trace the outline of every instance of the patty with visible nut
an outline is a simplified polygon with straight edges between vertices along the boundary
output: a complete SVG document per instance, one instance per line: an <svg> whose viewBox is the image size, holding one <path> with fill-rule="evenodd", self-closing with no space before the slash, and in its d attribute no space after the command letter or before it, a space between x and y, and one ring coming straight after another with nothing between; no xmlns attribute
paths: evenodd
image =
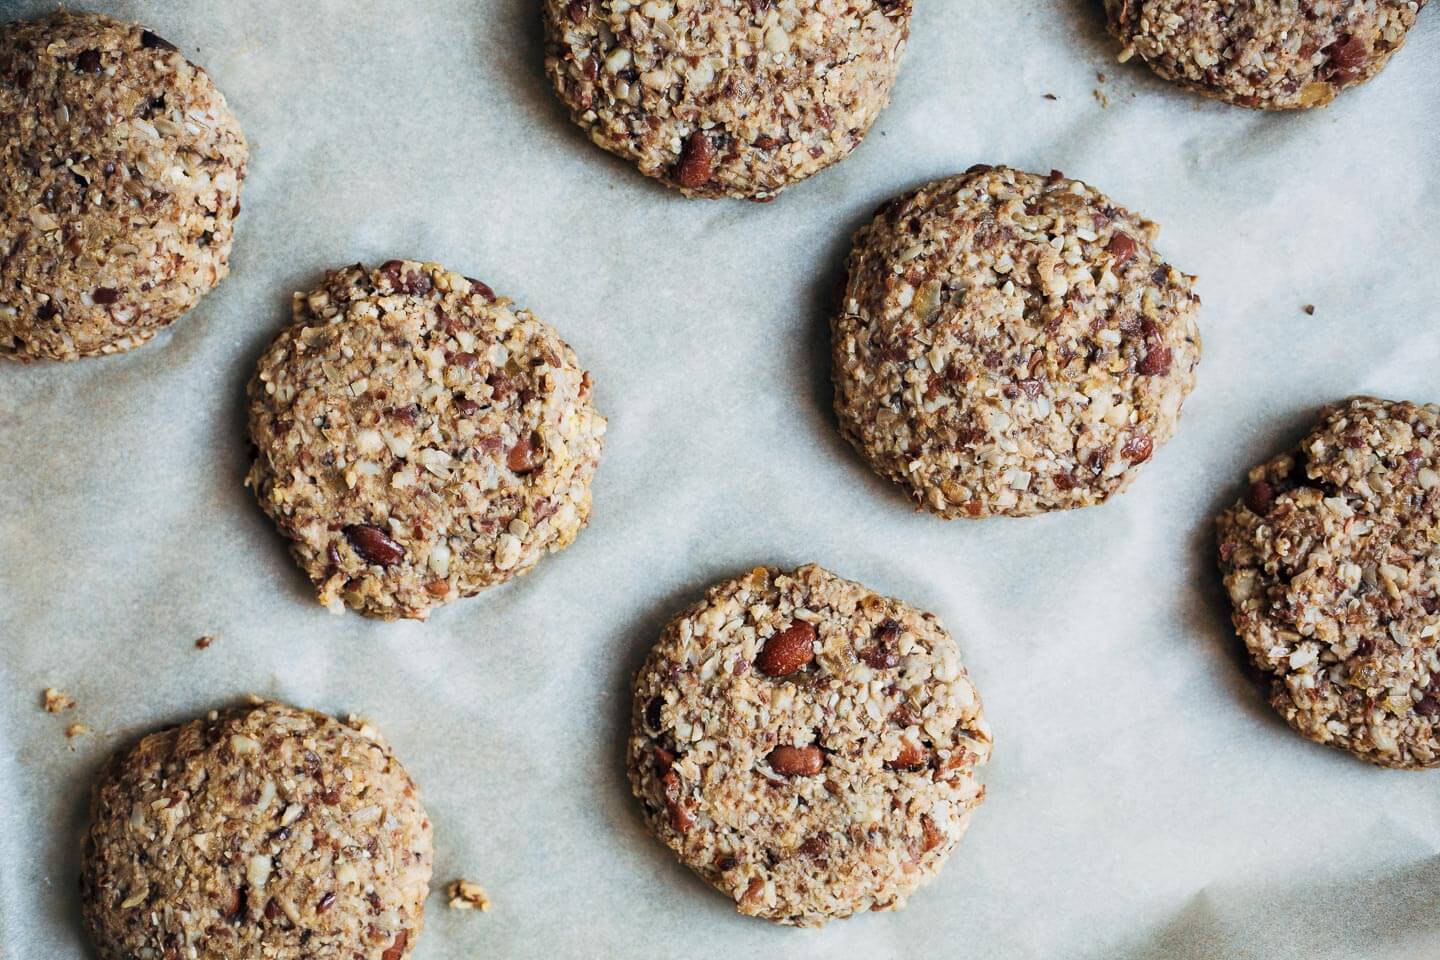
<svg viewBox="0 0 1440 960"><path fill-rule="evenodd" d="M862 911L900 909L916 887L936 875L963 835L984 794L975 774L991 755L991 734L955 642L933 616L809 564L791 573L763 568L711 588L704 599L670 622L635 679L628 775L652 832L689 867L733 900L741 913L785 924L815 926Z"/></svg>
<svg viewBox="0 0 1440 960"><path fill-rule="evenodd" d="M1426 0L1104 0L1110 30L1124 45L1121 61L1139 55L1158 75L1199 93L1246 107L1281 110L1326 106L1344 89L1366 82L1378 74L1404 42Z"/></svg>
<svg viewBox="0 0 1440 960"><path fill-rule="evenodd" d="M587 522L606 423L592 405L590 376L551 327L482 284L431 263L393 260L372 271L360 265L332 271L319 289L294 296L294 321L265 352L249 385L250 432L257 453L247 479L264 511L274 519L325 605L338 611L343 603L371 617L424 619L434 607L528 572L545 554L568 547Z"/></svg>
<svg viewBox="0 0 1440 960"><path fill-rule="evenodd" d="M311 960L406 960L420 935L433 858L430 824L411 778L373 728L272 702L211 713L208 717L150 735L111 763L95 787L82 864L82 911L101 960L148 958Z"/></svg>
<svg viewBox="0 0 1440 960"><path fill-rule="evenodd" d="M981 166L891 200L855 237L841 312L832 320L835 405L842 433L881 475L904 487L918 506L948 519L1027 515L1100 503L1121 490L1172 434L1201 356L1194 279L1166 264L1152 246L1158 228L1077 180Z"/></svg>
<svg viewBox="0 0 1440 960"><path fill-rule="evenodd" d="M890 98L908 35L912 0L544 0L543 13L547 35L546 71L573 117L597 145L637 164L641 171L692 197L738 197L763 201L845 157L858 145Z"/></svg>
<svg viewBox="0 0 1440 960"><path fill-rule="evenodd" d="M1299 446L1250 471L1247 493L1218 519L1219 559L1236 629L1256 667L1269 679L1270 701L1292 727L1310 739L1344 749L1369 762L1388 767L1422 768L1440 765L1440 497L1440 406L1357 397L1328 407Z"/></svg>
<svg viewBox="0 0 1440 960"><path fill-rule="evenodd" d="M17 21L0 26L0 356L20 361L61 360L122 352L144 343L189 310L226 276L248 148L239 124L209 76L164 39L142 27L97 14L61 12L37 21Z"/></svg>

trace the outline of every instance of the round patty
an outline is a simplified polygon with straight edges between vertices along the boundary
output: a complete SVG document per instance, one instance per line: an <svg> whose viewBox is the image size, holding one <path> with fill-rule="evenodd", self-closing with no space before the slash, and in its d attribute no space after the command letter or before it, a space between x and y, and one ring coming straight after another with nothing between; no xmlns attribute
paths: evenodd
<svg viewBox="0 0 1440 960"><path fill-rule="evenodd" d="M412 781L381 738L370 728L272 702L223 711L149 736L110 764L95 789L82 863L82 910L101 960L181 958L217 960L264 956L268 960L405 960L421 932L432 861L431 828Z"/></svg>
<svg viewBox="0 0 1440 960"><path fill-rule="evenodd" d="M547 35L546 70L577 124L600 146L637 164L641 171L693 197L737 197L764 200L841 159L859 144L889 99L908 35L912 0L654 0L614 2L603 0L544 0L543 11Z"/></svg>
<svg viewBox="0 0 1440 960"><path fill-rule="evenodd" d="M1123 43L1122 61L1138 54L1161 76L1200 93L1243 106L1267 109L1312 108L1330 103L1340 91L1372 79L1402 45L1426 0L1125 0L1105 0L1110 31Z"/></svg>
<svg viewBox="0 0 1440 960"><path fill-rule="evenodd" d="M1382 766L1416 768L1440 765L1440 448L1440 406L1359 397L1325 408L1318 424L1295 448L1250 471L1246 495L1218 519L1219 556L1236 629L1255 665L1270 679L1271 703L1298 732Z"/></svg>
<svg viewBox="0 0 1440 960"><path fill-rule="evenodd" d="M991 756L991 733L954 641L933 616L811 565L789 573L762 568L709 589L705 599L670 622L636 678L628 762L631 783L653 833L689 867L736 902L739 912L786 924L814 926L861 911L900 909L911 892L939 872L985 794L974 774Z"/></svg>
<svg viewBox="0 0 1440 960"><path fill-rule="evenodd" d="M981 166L965 174L933 183L891 201L855 237L841 312L832 322L836 411L842 433L879 473L904 487L918 506L947 518L1028 515L1098 503L1123 489L1173 432L1201 355L1194 279L1166 264L1152 246L1157 227L1076 180Z"/></svg>
<svg viewBox="0 0 1440 960"><path fill-rule="evenodd" d="M568 546L587 522L591 506L590 484L599 461L606 422L592 406L590 377L551 327L480 283L430 263L395 260L370 271L359 265L331 272L322 287L294 298L294 321L263 355L249 387L251 436L257 452L247 479L264 511L274 519L327 607L346 605L378 618L425 618L433 607L526 573L546 554Z"/></svg>
<svg viewBox="0 0 1440 960"><path fill-rule="evenodd" d="M162 38L140 26L98 15L61 12L40 21L19 21L0 26L0 358L65 360L124 351L143 343L187 312L226 275L248 151L239 124L207 74Z"/></svg>

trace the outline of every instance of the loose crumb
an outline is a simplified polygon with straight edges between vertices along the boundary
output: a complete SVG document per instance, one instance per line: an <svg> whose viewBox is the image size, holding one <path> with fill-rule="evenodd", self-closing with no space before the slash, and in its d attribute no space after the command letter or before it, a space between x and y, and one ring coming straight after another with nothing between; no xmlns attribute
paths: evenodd
<svg viewBox="0 0 1440 960"><path fill-rule="evenodd" d="M1316 313L1316 308L1314 304L1307 304L1303 306L1303 311L1308 315L1312 316Z"/></svg>
<svg viewBox="0 0 1440 960"><path fill-rule="evenodd" d="M448 905L451 909L464 910L473 910L477 909L483 912L489 912L491 908L491 902L485 891L480 885L464 879L460 879L453 882L447 887Z"/></svg>
<svg viewBox="0 0 1440 960"><path fill-rule="evenodd" d="M66 693L56 688L46 688L43 692L43 706L47 713L55 714L74 708L77 702Z"/></svg>
<svg viewBox="0 0 1440 960"><path fill-rule="evenodd" d="M65 734L67 738L72 740L90 732L90 728L83 724L77 723L73 723L66 728Z"/></svg>
<svg viewBox="0 0 1440 960"><path fill-rule="evenodd" d="M1107 75L1103 72L1097 72L1096 76L1098 82L1102 84L1107 81Z"/></svg>
<svg viewBox="0 0 1440 960"><path fill-rule="evenodd" d="M1059 99L1055 94L1051 93L1044 94L1044 98L1048 100L1055 101Z"/></svg>
<svg viewBox="0 0 1440 960"><path fill-rule="evenodd" d="M1109 99L1102 91L1098 89L1093 90L1093 96L1102 108L1108 108L1109 104Z"/></svg>
<svg viewBox="0 0 1440 960"><path fill-rule="evenodd" d="M208 649L216 639L213 635L207 634L196 639L194 644L197 649L202 650Z"/></svg>

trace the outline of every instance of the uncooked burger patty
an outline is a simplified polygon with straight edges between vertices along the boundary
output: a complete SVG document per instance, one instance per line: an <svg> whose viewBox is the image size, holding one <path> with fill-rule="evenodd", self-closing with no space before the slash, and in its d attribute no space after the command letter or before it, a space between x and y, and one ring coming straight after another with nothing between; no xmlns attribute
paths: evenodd
<svg viewBox="0 0 1440 960"><path fill-rule="evenodd" d="M1247 492L1218 520L1219 556L1236 629L1253 663L1268 677L1272 704L1299 733L1382 766L1416 768L1440 765L1440 445L1440 406L1357 397L1324 409L1317 425L1295 448L1250 471Z"/></svg>
<svg viewBox="0 0 1440 960"><path fill-rule="evenodd" d="M1124 45L1121 60L1138 55L1163 77L1202 94L1244 106L1268 109L1296 109L1327 105L1341 91L1374 78L1401 46L1427 0L1105 0L1110 30Z"/></svg>
<svg viewBox="0 0 1440 960"><path fill-rule="evenodd" d="M162 38L140 26L96 14L62 12L41 20L0 25L0 358L65 360L124 351L143 343L189 310L226 275L248 151L239 124L208 75Z"/></svg>
<svg viewBox="0 0 1440 960"><path fill-rule="evenodd" d="M195 960L406 960L420 935L433 857L430 825L411 778L374 729L274 702L223 711L149 736L113 761L95 788L82 865L82 910L101 960L188 958Z"/></svg>
<svg viewBox="0 0 1440 960"><path fill-rule="evenodd" d="M1173 433L1201 356L1193 278L1167 264L1153 246L1158 228L1081 181L980 166L963 175L932 183L888 203L855 237L841 312L832 320L835 405L842 433L881 475L904 487L917 505L946 518L1027 515L1100 503L1126 487Z"/></svg>
<svg viewBox="0 0 1440 960"><path fill-rule="evenodd" d="M899 909L918 886L936 875L960 840L984 794L975 773L990 757L992 736L954 640L933 616L811 565L790 573L763 568L711 588L704 599L669 623L635 680L629 775L650 829L688 866L733 900L741 913L787 924L815 926L862 911Z"/></svg>
<svg viewBox="0 0 1440 960"><path fill-rule="evenodd" d="M568 547L589 519L591 482L599 461L606 422L592 406L590 377L551 326L475 281L431 263L395 260L370 271L359 265L331 272L321 288L294 297L294 321L263 355L249 387L250 433L257 453L247 479L264 511L274 519L327 607L347 606L378 618L426 618L432 608L528 572L544 555Z"/></svg>
<svg viewBox="0 0 1440 960"><path fill-rule="evenodd" d="M542 5L547 34L546 70L578 125L600 146L637 164L641 171L693 197L737 197L765 200L845 157L858 145L889 100L908 35L912 0L546 0Z"/></svg>

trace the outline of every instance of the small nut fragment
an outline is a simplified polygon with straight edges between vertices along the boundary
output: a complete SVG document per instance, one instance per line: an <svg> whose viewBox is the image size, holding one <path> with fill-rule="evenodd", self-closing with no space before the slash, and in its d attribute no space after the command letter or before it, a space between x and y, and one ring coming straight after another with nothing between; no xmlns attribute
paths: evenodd
<svg viewBox="0 0 1440 960"><path fill-rule="evenodd" d="M1137 373L1146 376L1163 376L1169 374L1172 363L1172 351L1170 347L1162 347L1158 346L1151 348L1137 366Z"/></svg>
<svg viewBox="0 0 1440 960"><path fill-rule="evenodd" d="M1112 256L1117 267L1122 266L1134 257L1137 250L1137 245L1135 240L1125 233L1117 232L1113 236L1106 249Z"/></svg>
<svg viewBox="0 0 1440 960"><path fill-rule="evenodd" d="M543 448L533 435L519 441L509 452L507 456L507 465L511 471L517 474L525 474L533 471L539 466L543 456Z"/></svg>
<svg viewBox="0 0 1440 960"><path fill-rule="evenodd" d="M1147 461L1153 453L1153 439L1146 434L1136 434L1123 445L1121 453L1133 464L1138 464Z"/></svg>
<svg viewBox="0 0 1440 960"><path fill-rule="evenodd" d="M177 47L172 43L149 30L146 29L142 31L141 40L142 47L146 49L158 49L168 51L176 51Z"/></svg>
<svg viewBox="0 0 1440 960"><path fill-rule="evenodd" d="M385 567L392 566L404 559L405 552L403 547L378 527L370 524L352 524L344 527L343 532L353 547L366 561Z"/></svg>
<svg viewBox="0 0 1440 960"><path fill-rule="evenodd" d="M946 838L945 834L928 814L924 814L921 819L923 834L923 852L928 852L942 844Z"/></svg>
<svg viewBox="0 0 1440 960"><path fill-rule="evenodd" d="M473 278L466 277L471 286L472 292L481 296L488 301L492 303L496 301L497 297L492 288L488 285L480 281Z"/></svg>
<svg viewBox="0 0 1440 960"><path fill-rule="evenodd" d="M927 764L929 755L925 747L906 737L902 737L900 741L900 750L895 758L885 761L885 767L894 770L912 770L917 769Z"/></svg>
<svg viewBox="0 0 1440 960"><path fill-rule="evenodd" d="M401 960L405 956L406 948L408 941L408 930L402 929L398 933L391 945L381 956L381 960Z"/></svg>
<svg viewBox="0 0 1440 960"><path fill-rule="evenodd" d="M806 621L797 620L784 630L771 636L755 660L755 668L769 677L782 677L791 675L809 664L814 658L813 644L817 635L815 627Z"/></svg>
<svg viewBox="0 0 1440 960"><path fill-rule="evenodd" d="M1244 501L1248 509L1260 516L1267 515L1273 506L1275 493L1271 484L1262 479L1251 484L1245 495Z"/></svg>
<svg viewBox="0 0 1440 960"><path fill-rule="evenodd" d="M694 826L694 815L690 808L690 801L684 798L678 773L673 769L669 769L662 778L666 804L672 827L681 834L687 833Z"/></svg>
<svg viewBox="0 0 1440 960"><path fill-rule="evenodd" d="M688 189L698 189L709 183L713 175L714 148L707 134L701 130L696 130L690 134L684 145L676 173L676 178L680 185Z"/></svg>
<svg viewBox="0 0 1440 960"><path fill-rule="evenodd" d="M872 645L859 652L859 658L874 670L890 669L898 665L899 658L894 645L900 634L900 625L892 619L885 619L874 631Z"/></svg>
<svg viewBox="0 0 1440 960"><path fill-rule="evenodd" d="M817 775L824 767L824 754L818 746L811 744L803 747L797 747L786 745L775 748L767 757L771 767L778 775L788 777Z"/></svg>

